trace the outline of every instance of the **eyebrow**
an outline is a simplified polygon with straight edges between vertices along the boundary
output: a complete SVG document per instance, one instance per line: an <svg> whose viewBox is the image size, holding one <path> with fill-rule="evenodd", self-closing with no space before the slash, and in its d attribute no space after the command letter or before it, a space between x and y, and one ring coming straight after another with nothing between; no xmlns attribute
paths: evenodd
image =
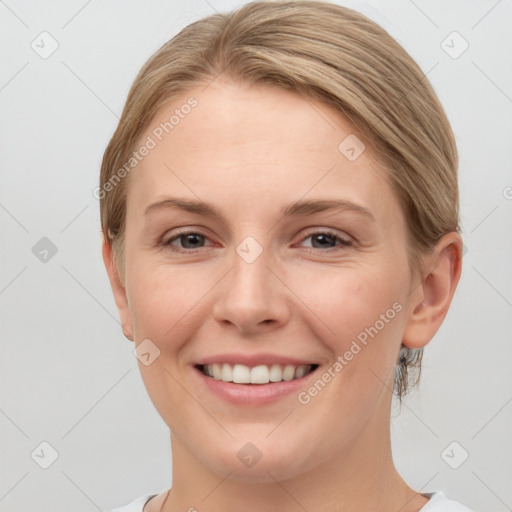
<svg viewBox="0 0 512 512"><path fill-rule="evenodd" d="M323 200L299 200L288 205L283 208L280 213L282 217L303 216L334 209L338 209L344 211L353 211L362 214L372 220L376 220L369 209L363 206L344 199L325 199ZM144 211L144 216L151 211L164 208L177 208L192 213L200 215L217 217L223 221L225 220L220 210L214 206L203 201L169 197L151 204L146 207Z"/></svg>

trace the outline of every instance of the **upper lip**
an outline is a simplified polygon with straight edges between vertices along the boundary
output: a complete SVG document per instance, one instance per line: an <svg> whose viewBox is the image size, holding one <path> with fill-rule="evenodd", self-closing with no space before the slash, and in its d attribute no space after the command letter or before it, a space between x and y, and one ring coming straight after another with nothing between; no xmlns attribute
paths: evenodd
<svg viewBox="0 0 512 512"><path fill-rule="evenodd" d="M282 355L266 353L258 354L227 353L203 357L193 364L201 366L204 365L227 363L232 365L236 364L240 364L250 367L262 365L272 365L274 364L299 366L301 365L316 364L315 361L300 359Z"/></svg>

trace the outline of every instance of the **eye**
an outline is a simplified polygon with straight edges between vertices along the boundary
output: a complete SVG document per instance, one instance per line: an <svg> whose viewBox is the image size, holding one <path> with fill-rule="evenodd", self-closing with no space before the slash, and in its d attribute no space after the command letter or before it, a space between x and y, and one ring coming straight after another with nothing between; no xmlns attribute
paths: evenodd
<svg viewBox="0 0 512 512"><path fill-rule="evenodd" d="M184 252L189 253L194 252L212 244L205 245L205 242L209 240L206 236L198 232L192 231L184 231L162 241L160 245L177 252ZM324 229L309 233L303 240L303 244L306 240L311 239L311 244L308 246L314 249L321 249L328 251L341 249L352 245L352 241L341 237L334 231Z"/></svg>
<svg viewBox="0 0 512 512"><path fill-rule="evenodd" d="M205 240L207 240L206 236L200 233L191 231L180 233L166 240L162 241L161 245L168 247L172 250L180 252L192 252L195 250L200 249L204 246ZM176 247L176 243L182 244L177 246Z"/></svg>
<svg viewBox="0 0 512 512"><path fill-rule="evenodd" d="M309 247L317 249L335 250L352 245L352 241L341 237L335 232L328 230L323 230L314 232L310 232L303 240L305 241L311 239L312 243Z"/></svg>

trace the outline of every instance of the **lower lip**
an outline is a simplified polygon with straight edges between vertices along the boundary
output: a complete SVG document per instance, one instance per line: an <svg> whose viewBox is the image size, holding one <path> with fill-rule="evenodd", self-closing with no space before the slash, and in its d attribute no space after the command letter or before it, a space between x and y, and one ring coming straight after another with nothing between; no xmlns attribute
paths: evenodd
<svg viewBox="0 0 512 512"><path fill-rule="evenodd" d="M294 393L297 394L300 390L304 389L307 381L317 372L318 368L304 376L298 379L265 384L238 384L215 379L207 376L199 369L194 367L192 368L209 390L224 400L233 404L240 405L261 405L273 402L279 399Z"/></svg>

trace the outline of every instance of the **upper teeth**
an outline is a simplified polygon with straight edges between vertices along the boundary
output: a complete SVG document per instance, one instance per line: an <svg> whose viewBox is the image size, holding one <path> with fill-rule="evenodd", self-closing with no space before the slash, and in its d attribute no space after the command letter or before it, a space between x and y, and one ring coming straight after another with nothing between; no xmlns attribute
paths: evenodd
<svg viewBox="0 0 512 512"><path fill-rule="evenodd" d="M270 366L264 365L256 366L251 368L241 364L232 365L227 363L220 364L214 363L215 364L203 365L203 372L217 380L221 380L227 382L231 382L243 384L265 384L272 382L288 381L302 377L311 370L312 365L298 365L300 366L275 364Z"/></svg>

